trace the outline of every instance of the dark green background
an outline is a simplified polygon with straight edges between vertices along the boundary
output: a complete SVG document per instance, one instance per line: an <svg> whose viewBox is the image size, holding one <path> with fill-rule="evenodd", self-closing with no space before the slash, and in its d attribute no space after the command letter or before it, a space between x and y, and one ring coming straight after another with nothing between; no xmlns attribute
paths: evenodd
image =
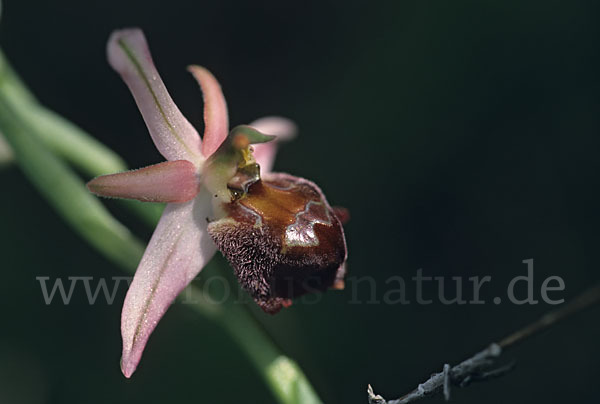
<svg viewBox="0 0 600 404"><path fill-rule="evenodd" d="M352 290L327 293L318 304L296 304L273 318L257 313L284 350L301 364L326 403L364 403L367 382L389 399L407 392L446 362L455 363L552 308L546 304L517 306L505 300L498 306L490 302L494 296L506 296L506 285L514 277L525 273L524 259L534 258L536 297L544 277L561 275L567 288L556 296L568 299L600 279L599 230L600 73L598 3L578 1L440 1L338 2L144 1L45 1L5 0L0 30L0 44L18 71L43 103L79 124L137 167L161 161L124 84L107 65L103 48L112 29L138 25L145 30L159 70L178 105L197 127L202 128L201 94L184 67L195 62L214 71L227 97L232 125L270 114L286 115L297 122L302 132L296 141L282 148L275 168L312 179L322 187L332 203L349 207L353 218L346 228L350 254L349 277L372 276L380 299L387 289L386 279L397 274L409 281L419 267L429 276L492 276L493 282L482 289L486 305L399 305L369 304L369 287L358 288L361 304L351 305ZM117 276L123 273L74 235L15 167L1 170L0 403L269 403L272 398L243 355L220 328L182 305L175 305L164 318L151 339L138 372L128 381L119 371L120 342L119 325L123 287L114 305L88 305L80 289L71 305L45 305L35 276ZM518 359L516 370L507 377L454 392L453 402L475 403L592 402L600 393L598 368L600 331L597 307L527 342L507 355ZM117 209L120 219L132 224L140 236L147 239L152 231ZM203 275L223 272L213 264ZM434 298L437 289L428 286L424 294Z"/></svg>

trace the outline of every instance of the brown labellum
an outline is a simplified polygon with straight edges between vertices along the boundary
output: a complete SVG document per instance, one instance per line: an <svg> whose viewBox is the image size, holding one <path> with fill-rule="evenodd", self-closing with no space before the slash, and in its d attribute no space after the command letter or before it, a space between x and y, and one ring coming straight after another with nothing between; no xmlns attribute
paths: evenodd
<svg viewBox="0 0 600 404"><path fill-rule="evenodd" d="M342 225L321 191L315 184L307 180L286 174L271 173L247 187L241 192L233 193L240 197L225 206L226 218L209 223L208 230L218 247L231 264L242 286L248 291L263 310L273 314L290 305L293 298L312 292L324 291L328 288L342 289L347 251Z"/></svg>

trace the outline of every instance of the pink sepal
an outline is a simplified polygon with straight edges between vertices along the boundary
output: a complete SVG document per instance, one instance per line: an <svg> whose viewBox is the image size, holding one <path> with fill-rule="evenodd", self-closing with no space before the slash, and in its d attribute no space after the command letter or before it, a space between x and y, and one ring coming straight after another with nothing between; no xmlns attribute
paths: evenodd
<svg viewBox="0 0 600 404"><path fill-rule="evenodd" d="M194 198L198 192L200 186L196 166L187 160L178 160L160 163L143 168L115 174L100 176L88 182L87 186L90 191L97 195L109 197L132 199L149 202L185 202Z"/></svg>

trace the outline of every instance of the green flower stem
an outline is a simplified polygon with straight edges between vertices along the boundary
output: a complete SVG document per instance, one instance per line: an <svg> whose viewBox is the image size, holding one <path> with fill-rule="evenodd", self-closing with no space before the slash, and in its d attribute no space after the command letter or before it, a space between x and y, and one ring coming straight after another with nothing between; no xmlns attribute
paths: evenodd
<svg viewBox="0 0 600 404"><path fill-rule="evenodd" d="M314 389L298 365L292 360L279 352L269 337L249 312L246 306L240 303L228 302L221 324L228 330L230 335L250 358L257 371L262 375L271 391L280 403L316 404L321 402Z"/></svg>
<svg viewBox="0 0 600 404"><path fill-rule="evenodd" d="M57 155L64 157L90 175L125 165L110 151L63 118L39 106L34 99L10 69L0 53L0 129L11 147L17 163L31 182L73 229L102 254L129 273L134 273L143 253L144 245L113 217L99 200L88 192L83 182ZM190 305L199 313L218 322L229 332L233 339L246 354L278 401L285 404L306 403L320 403L318 396L299 367L290 359L280 353L268 336L243 305L228 302L221 305L209 304L204 298ZM144 214L148 222L155 224L158 218L149 214L156 206L149 209L140 203L134 203L130 205ZM191 286L193 295L202 296L200 291ZM75 156L84 152L85 159Z"/></svg>
<svg viewBox="0 0 600 404"><path fill-rule="evenodd" d="M14 161L14 156L11 148L7 142L6 141L3 135L0 132L0 168L8 165Z"/></svg>
<svg viewBox="0 0 600 404"><path fill-rule="evenodd" d="M18 163L27 177L70 225L103 254L123 267L135 267L143 252L144 246L130 234L129 230L116 221L101 203L87 191L82 181L64 164L40 144L34 136L35 128L25 125L17 120L18 115L6 100L0 82L0 128L12 148Z"/></svg>
<svg viewBox="0 0 600 404"><path fill-rule="evenodd" d="M124 171L128 169L122 158L84 131L61 116L39 104L12 68L0 49L0 79L2 83L2 92L5 99L11 106L19 121L26 122L28 127L35 131L37 137L53 152L71 163L89 177L95 177L101 175ZM154 227L164 208L163 204L145 203L128 200L120 200L120 202L150 226Z"/></svg>
<svg viewBox="0 0 600 404"><path fill-rule="evenodd" d="M27 89L16 73L9 65L1 50L0 52L0 69L3 81L3 92L26 121L28 125L36 129L41 138L50 149L58 155L63 156L84 173L91 176L117 172L126 170L127 166L122 158L72 123L55 113L41 106Z"/></svg>

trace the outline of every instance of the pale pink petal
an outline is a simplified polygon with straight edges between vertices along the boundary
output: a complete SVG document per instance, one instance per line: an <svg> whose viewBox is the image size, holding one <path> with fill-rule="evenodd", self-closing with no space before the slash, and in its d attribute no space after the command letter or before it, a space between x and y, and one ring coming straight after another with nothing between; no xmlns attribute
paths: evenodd
<svg viewBox="0 0 600 404"><path fill-rule="evenodd" d="M280 117L266 117L257 120L248 125L264 134L277 136L276 140L266 143L253 145L254 151L254 156L261 168L261 172L265 173L272 170L277 149L277 142L284 141L292 139L297 134L297 127L291 120Z"/></svg>
<svg viewBox="0 0 600 404"><path fill-rule="evenodd" d="M181 204L168 204L150 241L126 296L122 313L121 329L123 342L123 349L121 363L122 373L129 378L137 367L148 339L159 321L176 297L194 278L210 259L217 249L207 232L207 220L211 211L210 195L204 190L194 200Z"/></svg>
<svg viewBox="0 0 600 404"><path fill-rule="evenodd" d="M226 102L220 86L215 77L204 67L192 65L188 69L201 86L204 102L204 114L205 128L202 148L203 154L207 157L215 152L228 135L228 115Z"/></svg>
<svg viewBox="0 0 600 404"><path fill-rule="evenodd" d="M115 174L99 176L87 183L88 189L95 194L106 197L112 197L132 199L148 202L185 202L194 198L198 192L200 185L196 165L186 160L179 160L165 162L139 169Z"/></svg>
<svg viewBox="0 0 600 404"><path fill-rule="evenodd" d="M113 32L107 46L107 54L110 65L120 74L132 93L156 146L162 155L168 160L188 160L196 162L202 159L200 136L179 110L170 96L155 67L144 35L140 29L125 29Z"/></svg>

